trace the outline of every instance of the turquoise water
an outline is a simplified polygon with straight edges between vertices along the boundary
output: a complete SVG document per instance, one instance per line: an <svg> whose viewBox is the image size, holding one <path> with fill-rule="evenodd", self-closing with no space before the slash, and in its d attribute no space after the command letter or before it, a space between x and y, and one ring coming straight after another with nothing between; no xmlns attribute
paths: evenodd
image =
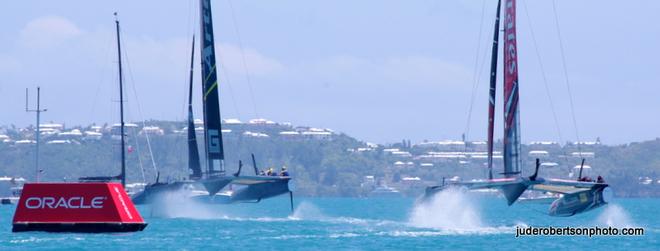
<svg viewBox="0 0 660 251"><path fill-rule="evenodd" d="M257 204L215 205L184 204L164 210L145 207L139 209L150 225L143 232L116 234L58 234L33 232L27 233L11 233L11 219L14 210L13 206L0 206L0 249L23 249L28 248L59 249L130 250L153 249L196 250L202 249L279 250L295 249L300 250L375 250L502 249L567 249L596 250L603 248L622 250L660 250L660 199L615 199L607 206L585 214L566 218L557 218L543 215L549 205L518 204L508 208L502 199L492 198L477 198L465 195L442 195L434 205L415 206L415 199L405 198L296 198L295 211L290 213L288 198L280 197ZM592 237L533 237L515 238L516 226L606 226L604 225L645 227L646 231L643 237L612 237L608 236Z"/></svg>

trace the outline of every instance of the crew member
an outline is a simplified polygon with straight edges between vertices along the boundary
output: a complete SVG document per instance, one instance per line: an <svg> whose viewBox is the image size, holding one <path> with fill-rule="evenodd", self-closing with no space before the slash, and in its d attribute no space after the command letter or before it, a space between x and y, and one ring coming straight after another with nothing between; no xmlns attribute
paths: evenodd
<svg viewBox="0 0 660 251"><path fill-rule="evenodd" d="M287 170L286 166L283 166L281 169L280 176L285 176L283 177L289 176L289 174Z"/></svg>

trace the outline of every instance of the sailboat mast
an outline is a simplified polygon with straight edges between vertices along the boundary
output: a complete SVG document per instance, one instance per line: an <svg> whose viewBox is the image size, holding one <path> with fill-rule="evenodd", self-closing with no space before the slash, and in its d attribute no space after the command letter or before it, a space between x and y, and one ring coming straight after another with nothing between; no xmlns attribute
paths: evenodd
<svg viewBox="0 0 660 251"><path fill-rule="evenodd" d="M125 132L124 134L125 126L124 122L123 91L123 84L122 65L121 54L120 31L119 22L117 18L117 14L115 11L114 16L115 14L117 44L118 60L119 84L120 106L120 128L121 150L121 172L120 177L122 186L125 186L126 174L125 176L126 171L125 162Z"/></svg>
<svg viewBox="0 0 660 251"><path fill-rule="evenodd" d="M494 28L494 35L492 49L492 53L490 73L489 103L488 110L488 137L487 141L488 153L488 163L489 179L493 179L492 167L493 163L493 155L494 133L494 123L495 109L496 91L497 69L498 53L500 16L501 0L498 0L497 7L495 23Z"/></svg>
<svg viewBox="0 0 660 251"><path fill-rule="evenodd" d="M47 109L41 109L40 104L40 87L37 87L37 100L36 109L29 109L28 101L29 97L28 93L28 89L26 87L25 108L26 112L36 112L36 130L35 137L36 141L35 164L35 181L38 182L40 181L40 175L41 171L39 163L40 157L39 153L40 145L40 114L47 111Z"/></svg>
<svg viewBox="0 0 660 251"><path fill-rule="evenodd" d="M192 43L191 56L190 72L189 83L189 90L188 113L188 151L189 162L188 160L189 169L192 170L192 174L190 176L191 179L198 179L202 177L202 173L201 169L198 149L195 129L193 111L192 102L193 94L192 96L193 88L194 59L195 40L195 36L193 35Z"/></svg>
<svg viewBox="0 0 660 251"><path fill-rule="evenodd" d="M520 157L520 139L519 116L519 94L517 51L516 35L515 0L505 0L504 46L504 135L503 139L504 147L503 158L504 156L504 173L505 177L512 177L520 173L522 164Z"/></svg>
<svg viewBox="0 0 660 251"><path fill-rule="evenodd" d="M201 26L201 40L202 74L204 118L205 148L207 163L207 171L209 176L224 175L224 154L221 130L221 123L216 65L213 32L213 26L210 0L200 0Z"/></svg>

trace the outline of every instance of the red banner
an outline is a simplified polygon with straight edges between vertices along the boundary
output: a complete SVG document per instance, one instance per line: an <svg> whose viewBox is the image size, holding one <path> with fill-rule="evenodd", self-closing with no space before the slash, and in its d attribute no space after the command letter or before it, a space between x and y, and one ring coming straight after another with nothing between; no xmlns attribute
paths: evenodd
<svg viewBox="0 0 660 251"><path fill-rule="evenodd" d="M145 223L120 183L29 183L24 186L12 223Z"/></svg>

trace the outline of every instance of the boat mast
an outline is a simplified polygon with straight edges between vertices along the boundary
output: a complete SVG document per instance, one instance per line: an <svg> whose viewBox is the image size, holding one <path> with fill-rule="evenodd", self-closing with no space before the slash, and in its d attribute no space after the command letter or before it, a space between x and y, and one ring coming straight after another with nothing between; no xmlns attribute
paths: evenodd
<svg viewBox="0 0 660 251"><path fill-rule="evenodd" d="M490 75L489 101L488 112L488 137L487 141L488 147L488 163L489 179L493 179L492 167L493 163L493 155L494 133L494 124L495 108L496 90L497 68L498 55L499 33L500 32L499 28L500 16L501 0L498 0L497 7L495 23L494 28L494 35L492 49L492 53Z"/></svg>
<svg viewBox="0 0 660 251"><path fill-rule="evenodd" d="M35 165L35 178L36 182L40 182L40 174L39 159L40 137L40 113L45 111L46 113L47 109L41 109L40 106L40 87L37 87L37 102L36 109L32 110L29 109L28 102L28 90L26 87L26 104L25 106L26 112L35 112L36 114L36 133L35 138L36 142Z"/></svg>
<svg viewBox="0 0 660 251"><path fill-rule="evenodd" d="M124 132L125 128L123 112L123 82L122 69L120 37L120 29L119 22L117 17L117 13L115 11L114 16L115 16L117 41L118 62L119 82L120 107L120 127L121 149L121 172L120 177L122 186L125 186L126 175L125 174L126 170L125 163L125 136Z"/></svg>

